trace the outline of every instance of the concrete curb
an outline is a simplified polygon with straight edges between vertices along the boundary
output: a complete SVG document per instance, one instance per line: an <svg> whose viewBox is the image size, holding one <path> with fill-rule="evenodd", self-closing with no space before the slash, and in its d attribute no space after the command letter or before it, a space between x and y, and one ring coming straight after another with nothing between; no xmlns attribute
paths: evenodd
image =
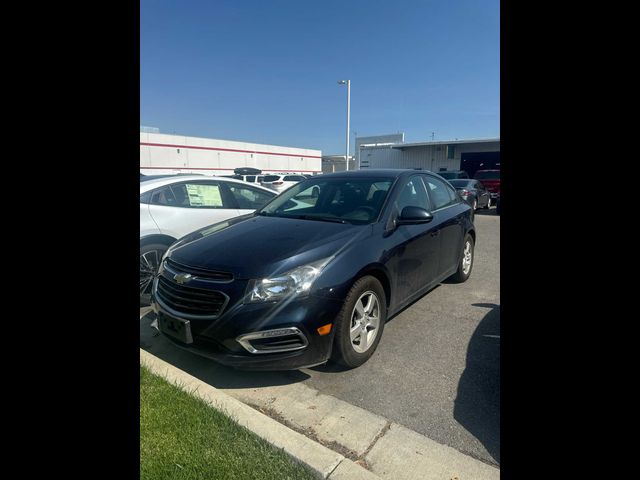
<svg viewBox="0 0 640 480"><path fill-rule="evenodd" d="M332 480L349 479L376 480L380 478L364 468L341 455L272 419L232 397L145 351L140 348L140 362L152 372L193 395L201 399L230 416L238 423L251 431L277 448L282 449L295 460L306 466L317 474L319 478Z"/></svg>

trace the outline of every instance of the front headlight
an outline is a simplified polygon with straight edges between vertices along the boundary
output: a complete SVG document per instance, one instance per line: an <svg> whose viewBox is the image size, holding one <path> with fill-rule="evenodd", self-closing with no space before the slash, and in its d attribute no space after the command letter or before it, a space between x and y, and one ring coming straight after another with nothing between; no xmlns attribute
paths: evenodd
<svg viewBox="0 0 640 480"><path fill-rule="evenodd" d="M303 297L308 294L314 282L332 257L330 257L310 264L298 267L286 273L276 277L255 280L251 280L248 285L247 292L245 296L245 303L269 302L276 301L295 295L297 297Z"/></svg>

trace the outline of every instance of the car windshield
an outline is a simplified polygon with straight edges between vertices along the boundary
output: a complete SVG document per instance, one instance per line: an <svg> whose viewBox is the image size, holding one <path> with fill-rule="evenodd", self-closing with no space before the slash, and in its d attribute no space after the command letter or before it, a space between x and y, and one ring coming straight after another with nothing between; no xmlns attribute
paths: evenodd
<svg viewBox="0 0 640 480"><path fill-rule="evenodd" d="M377 219L385 199L394 179L381 177L371 178L336 177L328 178L308 179L297 184L284 192L258 211L257 215L343 223L348 223L362 225L372 223Z"/></svg>
<svg viewBox="0 0 640 480"><path fill-rule="evenodd" d="M457 179L459 180L451 180L450 183L453 187L458 188L463 188L468 187L471 182L468 180L463 180Z"/></svg>
<svg viewBox="0 0 640 480"><path fill-rule="evenodd" d="M493 180L499 180L500 178L500 171L483 171L485 172L480 171L482 172L477 172L475 176L475 179L486 180L486 179Z"/></svg>

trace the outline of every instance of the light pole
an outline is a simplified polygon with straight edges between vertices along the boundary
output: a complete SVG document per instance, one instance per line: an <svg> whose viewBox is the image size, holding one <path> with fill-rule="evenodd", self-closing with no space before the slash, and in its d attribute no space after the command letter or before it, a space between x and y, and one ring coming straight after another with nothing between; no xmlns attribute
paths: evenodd
<svg viewBox="0 0 640 480"><path fill-rule="evenodd" d="M345 163L346 171L350 170L349 169L348 160L349 153L350 127L350 80L341 80L337 83L341 85L347 84L347 116L346 139L346 150Z"/></svg>

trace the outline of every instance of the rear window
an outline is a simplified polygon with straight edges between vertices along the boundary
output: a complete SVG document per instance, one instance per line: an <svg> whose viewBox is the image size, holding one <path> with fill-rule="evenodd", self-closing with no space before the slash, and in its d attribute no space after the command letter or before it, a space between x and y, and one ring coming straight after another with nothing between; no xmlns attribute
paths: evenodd
<svg viewBox="0 0 640 480"><path fill-rule="evenodd" d="M284 177L284 181L301 181L305 180L305 178L301 176L290 175Z"/></svg>
<svg viewBox="0 0 640 480"><path fill-rule="evenodd" d="M442 178L449 179L453 179L457 177L456 173L454 172L438 172L438 176L439 174Z"/></svg>
<svg viewBox="0 0 640 480"><path fill-rule="evenodd" d="M262 181L265 182L271 182L276 181L280 179L280 176L276 175L268 175L264 177Z"/></svg>
<svg viewBox="0 0 640 480"><path fill-rule="evenodd" d="M478 172L474 175L475 179L486 180L486 179L493 180L499 180L500 178L500 171L487 171L483 172Z"/></svg>
<svg viewBox="0 0 640 480"><path fill-rule="evenodd" d="M470 184L469 180L451 180L450 183L453 186L457 188L468 187Z"/></svg>

